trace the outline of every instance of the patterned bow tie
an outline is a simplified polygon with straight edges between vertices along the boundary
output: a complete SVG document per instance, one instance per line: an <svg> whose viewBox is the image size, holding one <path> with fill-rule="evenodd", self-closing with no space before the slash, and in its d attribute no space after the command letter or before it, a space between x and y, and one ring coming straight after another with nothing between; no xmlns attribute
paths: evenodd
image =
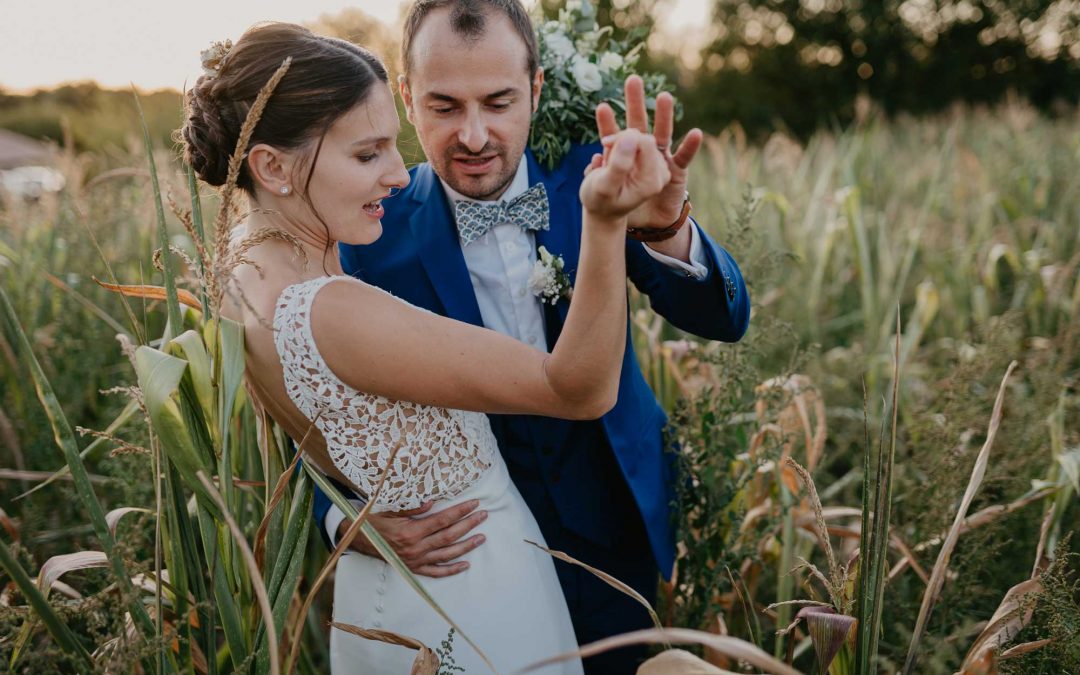
<svg viewBox="0 0 1080 675"><path fill-rule="evenodd" d="M545 188L542 183L538 183L525 192L511 200L494 203L475 202L462 200L455 203L455 217L462 246L467 245L484 235L495 225L503 223L515 223L527 230L549 230L549 207Z"/></svg>

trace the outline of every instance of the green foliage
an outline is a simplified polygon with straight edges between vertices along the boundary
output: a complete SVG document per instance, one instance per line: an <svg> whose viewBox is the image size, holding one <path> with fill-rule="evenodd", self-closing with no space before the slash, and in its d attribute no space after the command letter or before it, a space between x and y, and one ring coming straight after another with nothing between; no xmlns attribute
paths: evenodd
<svg viewBox="0 0 1080 675"><path fill-rule="evenodd" d="M59 144L65 143L65 134L69 134L71 146L80 151L111 152L130 150L139 140L139 117L132 107L130 91L103 89L91 81L64 85L51 90L39 90L24 96L0 96L0 126L36 139L50 139ZM167 147L172 146L172 133L181 110L181 96L175 89L140 94L146 119L155 143Z"/></svg>
<svg viewBox="0 0 1080 675"><path fill-rule="evenodd" d="M983 484L969 513L1020 501L1037 484L1065 485L1058 457L1080 442L1078 313L1080 306L1080 240L1067 205L1077 203L1080 184L1056 170L1073 159L1079 138L1071 122L1042 120L1027 106L1011 105L995 112L965 111L933 119L873 120L836 135L817 135L804 146L778 134L759 147L732 129L709 141L691 178L695 215L737 258L751 285L754 312L749 333L741 344L693 350L679 358L679 333L665 326L654 338L643 329L635 343L654 387L669 400L690 396L674 417L680 441L711 431L709 443L683 443L683 453L699 466L720 467L692 489L712 497L684 503L681 535L689 550L679 562L679 584L674 590L674 624L715 629L718 614L729 632L770 649L772 631L787 624L778 613L744 612L744 595L762 606L779 599L785 512L774 482L765 518L749 520L755 531L742 549L725 541L724 533L746 521L752 505L736 498L755 430L777 420L786 404L766 398L764 416L751 416L755 384L794 373L804 374L827 404L827 440L814 476L827 507L860 505L864 446L862 377L867 383L873 444L877 443L882 402L891 378L895 306L900 305L902 382L899 394L892 530L916 552L916 561L928 570L939 551L934 541L950 524L985 432L997 387L1010 359L1022 363L1009 384L1000 430ZM1074 529L1080 513L1076 500L1032 500L962 535L949 567L951 571L920 647L919 672L954 673L976 633L971 626L992 616L1005 589L1028 577L1043 512L1060 501L1062 529ZM901 664L926 585L908 568L885 583L879 668ZM793 555L823 565L821 548L796 527ZM745 232L733 227L749 183L759 206ZM769 439L758 448L757 461L766 463L783 451L782 442ZM813 589L802 591L806 570L793 574L797 598L814 597ZM848 558L856 542L840 538L840 559ZM858 519L836 519L829 526L858 528ZM711 517L698 517L701 503L712 503ZM802 430L796 427L794 452L800 454ZM888 550L889 568L898 563L898 552ZM810 668L807 654L795 661Z"/></svg>
<svg viewBox="0 0 1080 675"><path fill-rule="evenodd" d="M995 104L1012 92L1049 112L1080 99L1080 43L1075 29L1080 13L1074 4L1058 0L943 0L919 3L896 0L718 0L712 5L716 39L702 52L702 66L683 96L694 124L715 132L735 121L756 135L781 127L804 139L822 125L847 124L864 116L859 97L866 97L890 113L937 113L954 103Z"/></svg>

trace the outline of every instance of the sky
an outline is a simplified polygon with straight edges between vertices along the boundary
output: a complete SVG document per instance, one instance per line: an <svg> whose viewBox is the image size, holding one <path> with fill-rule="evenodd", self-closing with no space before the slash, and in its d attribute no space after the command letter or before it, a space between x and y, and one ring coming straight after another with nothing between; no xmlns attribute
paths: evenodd
<svg viewBox="0 0 1080 675"><path fill-rule="evenodd" d="M238 37L246 27L263 20L303 22L353 6L390 25L396 23L403 0L175 0L0 0L0 87L10 91L23 91L67 82L92 79L107 87L126 87L132 83L143 89L181 88L200 74L199 53L215 40ZM676 35L707 23L708 0L667 0L668 12L659 22L665 31Z"/></svg>

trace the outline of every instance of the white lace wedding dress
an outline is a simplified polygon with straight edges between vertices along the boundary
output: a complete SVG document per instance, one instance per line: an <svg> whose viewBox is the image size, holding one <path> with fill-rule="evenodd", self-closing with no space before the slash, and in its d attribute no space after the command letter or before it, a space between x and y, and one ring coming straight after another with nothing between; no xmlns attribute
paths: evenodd
<svg viewBox="0 0 1080 675"><path fill-rule="evenodd" d="M397 401L351 389L332 372L319 353L312 334L310 316L314 297L328 282L363 283L350 277L322 277L286 287L278 298L274 318L275 343L283 368L286 387L293 404L321 431L334 464L351 482L370 495L396 446L401 445L373 511L414 509L429 501L437 502L429 514L468 499L477 499L490 516L473 532L485 534L486 542L465 556L471 567L461 574L439 579L420 577L423 587L504 674L542 659L577 648L567 608L549 555L523 541L544 542L538 526L509 477L485 415ZM388 630L412 637L434 649L448 636L449 626L382 560L350 552L340 559L335 575L334 620L359 627ZM409 673L416 651L331 630L332 672L397 675ZM455 636L452 657L468 674L490 672L477 653L459 636ZM581 674L581 661L573 660L538 671L545 674Z"/></svg>

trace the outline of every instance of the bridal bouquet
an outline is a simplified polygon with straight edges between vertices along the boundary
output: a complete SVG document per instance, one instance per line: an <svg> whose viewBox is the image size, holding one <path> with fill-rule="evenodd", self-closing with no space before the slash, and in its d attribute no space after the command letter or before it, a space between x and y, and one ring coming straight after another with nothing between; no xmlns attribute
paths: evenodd
<svg viewBox="0 0 1080 675"><path fill-rule="evenodd" d="M624 123L623 85L626 78L636 72L634 68L647 37L644 31L636 31L623 41L612 39L610 25L600 28L596 21L596 12L589 0L568 0L556 19L544 22L542 18L535 20L539 43L540 63L544 70L545 80L537 112L533 119L529 144L541 163L553 168L569 150L572 143L592 143L598 140L595 121L595 109L598 104L606 101L613 107L620 121ZM654 110L656 95L669 88L663 74L639 74L644 78L647 108Z"/></svg>

